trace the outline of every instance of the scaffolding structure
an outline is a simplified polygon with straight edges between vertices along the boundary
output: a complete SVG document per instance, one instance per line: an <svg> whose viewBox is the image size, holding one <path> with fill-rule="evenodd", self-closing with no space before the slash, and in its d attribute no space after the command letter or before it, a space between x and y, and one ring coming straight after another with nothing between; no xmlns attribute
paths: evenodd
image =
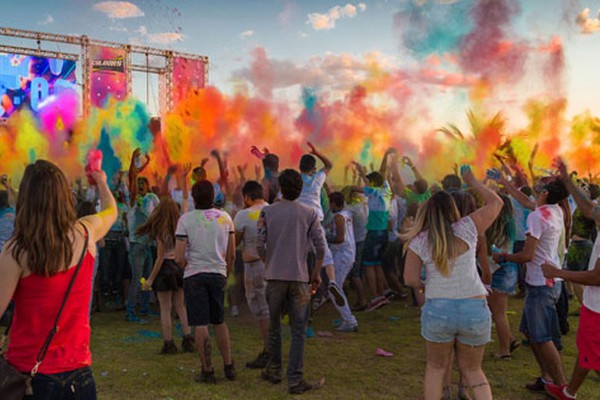
<svg viewBox="0 0 600 400"><path fill-rule="evenodd" d="M36 41L37 47L23 47L0 44L0 52L61 59L75 61L81 61L82 69L82 105L84 117L89 114L91 107L90 75L92 67L92 63L90 55L90 46L110 47L124 50L127 54L124 64L127 80L128 95L131 95L132 85L132 71L157 74L159 78L159 106L161 115L173 110L173 58L178 57L194 60L201 60L204 64L204 83L208 83L208 64L209 60L207 56L200 55L131 44L127 44L91 39L87 36L66 35L0 27L0 36L32 40ZM43 42L70 44L80 48L79 54L42 49ZM164 59L164 66L150 66L148 62L148 56L158 57ZM136 54L146 56L146 64L134 64L131 57Z"/></svg>

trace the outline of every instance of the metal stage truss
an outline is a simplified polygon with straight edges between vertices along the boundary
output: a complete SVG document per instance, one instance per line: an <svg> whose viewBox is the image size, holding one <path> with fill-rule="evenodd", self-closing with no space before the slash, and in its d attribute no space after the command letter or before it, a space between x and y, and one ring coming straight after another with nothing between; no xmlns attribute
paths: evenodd
<svg viewBox="0 0 600 400"><path fill-rule="evenodd" d="M47 57L75 61L81 61L82 69L82 103L84 117L89 114L91 107L90 75L92 68L92 64L90 56L90 46L100 46L124 50L126 54L125 66L128 95L131 95L132 85L132 71L157 74L159 78L159 106L161 115L173 110L173 59L177 57L204 62L204 74L203 81L206 86L208 79L208 57L206 56L131 44L126 44L92 39L85 35L77 36L31 31L4 27L0 27L0 36L31 40L36 41L37 47L30 47L14 46L0 43L0 52L20 54L43 57ZM43 42L56 43L63 43L80 47L79 54L42 49ZM148 62L149 56L158 57L164 60L163 66L151 66ZM132 62L132 55L141 55L146 57L146 64L136 64Z"/></svg>

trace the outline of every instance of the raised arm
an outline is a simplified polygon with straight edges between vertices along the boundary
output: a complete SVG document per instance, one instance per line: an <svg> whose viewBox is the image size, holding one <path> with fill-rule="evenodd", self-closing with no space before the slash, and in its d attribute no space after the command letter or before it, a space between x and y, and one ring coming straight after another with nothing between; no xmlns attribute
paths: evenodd
<svg viewBox="0 0 600 400"><path fill-rule="evenodd" d="M102 171L93 171L91 174L92 178L96 181L98 189L101 211L95 214L89 215L81 218L80 221L84 223L90 231L91 240L95 242L103 238L117 219L117 207L116 202L110 190L106 181L106 174Z"/></svg>
<svg viewBox="0 0 600 400"><path fill-rule="evenodd" d="M496 218L501 210L503 205L501 198L493 191L484 185L475 178L469 166L463 165L461 168L461 174L464 182L465 182L476 190L483 200L484 206L469 215L473 221L478 231L479 235L483 235Z"/></svg>
<svg viewBox="0 0 600 400"><path fill-rule="evenodd" d="M423 178L420 172L409 157L405 156L403 159L404 163L411 169L414 175L416 180L422 180Z"/></svg>
<svg viewBox="0 0 600 400"><path fill-rule="evenodd" d="M188 200L189 196L188 185L188 175L192 168L192 163L184 163L182 170L182 189L183 201L181 214L185 214L188 210L189 204Z"/></svg>
<svg viewBox="0 0 600 400"><path fill-rule="evenodd" d="M129 170L128 179L129 177L129 184L130 206L133 207L136 203L138 191L138 185L137 178L140 172L136 165L136 160L141 154L141 150L137 147L132 154Z"/></svg>
<svg viewBox="0 0 600 400"><path fill-rule="evenodd" d="M379 171L384 178L387 176L388 158L391 154L396 153L398 153L396 149L389 147L386 151L383 157L380 167Z"/></svg>
<svg viewBox="0 0 600 400"><path fill-rule="evenodd" d="M564 183L567 189L572 196L576 203L578 208L579 208L585 217L592 219L598 224L600 224L600 207L591 200L588 195L579 188L572 180L567 170L567 166L562 159L558 158L555 162L560 174L560 178Z"/></svg>
<svg viewBox="0 0 600 400"><path fill-rule="evenodd" d="M512 197L524 207L530 210L535 210L536 206L536 202L532 200L526 195L517 188L515 186L512 182L503 177L498 180L498 183L502 184L506 189L509 195Z"/></svg>
<svg viewBox="0 0 600 400"><path fill-rule="evenodd" d="M355 169L358 175L365 185L368 185L369 183L367 178L366 177L366 171L362 165L357 162L353 161L350 162L355 166Z"/></svg>
<svg viewBox="0 0 600 400"><path fill-rule="evenodd" d="M333 163L325 155L318 151L315 147L311 142L307 142L307 143L310 148L310 153L319 158L324 165L322 169L327 175L330 172L333 167Z"/></svg>
<svg viewBox="0 0 600 400"><path fill-rule="evenodd" d="M215 149L216 150L212 150L210 154L214 157L217 162L219 171L219 179L218 181L221 186L225 186L227 183L227 171L225 163L222 158L219 151Z"/></svg>

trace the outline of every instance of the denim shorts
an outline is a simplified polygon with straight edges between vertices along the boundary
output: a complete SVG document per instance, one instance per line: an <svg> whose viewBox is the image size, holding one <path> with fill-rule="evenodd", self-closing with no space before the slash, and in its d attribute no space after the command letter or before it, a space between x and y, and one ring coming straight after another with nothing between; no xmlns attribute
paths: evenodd
<svg viewBox="0 0 600 400"><path fill-rule="evenodd" d="M184 292L189 325L194 326L218 325L224 323L224 305L225 291L227 283L227 278L221 274L215 273L200 273L184 279Z"/></svg>
<svg viewBox="0 0 600 400"><path fill-rule="evenodd" d="M545 286L536 286L526 285L526 294L522 317L520 325L520 331L527 335L531 343L537 344L553 341L558 350L562 349L561 336L558 316L556 306L561 294L562 286L562 282L556 282L552 288Z"/></svg>
<svg viewBox="0 0 600 400"><path fill-rule="evenodd" d="M362 266L368 267L377 265L381 266L383 261L383 256L388 243L388 234L386 230L379 231L367 231L362 259Z"/></svg>
<svg viewBox="0 0 600 400"><path fill-rule="evenodd" d="M440 343L448 343L457 340L465 345L474 346L482 346L491 341L491 313L485 299L427 299L421 311L421 336L429 342Z"/></svg>
<svg viewBox="0 0 600 400"><path fill-rule="evenodd" d="M518 278L518 268L517 264L510 262L506 262L508 263L503 263L499 269L493 273L491 287L497 292L507 294L514 294L516 289Z"/></svg>

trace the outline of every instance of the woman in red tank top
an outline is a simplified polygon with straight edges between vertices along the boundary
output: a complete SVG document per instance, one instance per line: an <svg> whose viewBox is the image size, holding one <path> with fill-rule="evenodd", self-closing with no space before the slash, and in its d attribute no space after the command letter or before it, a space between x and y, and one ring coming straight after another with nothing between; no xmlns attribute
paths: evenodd
<svg viewBox="0 0 600 400"><path fill-rule="evenodd" d="M32 381L33 393L28 399L39 399L96 398L96 389L91 371L89 310L94 260L96 253L95 243L104 236L116 219L116 203L106 183L106 175L101 171L89 174L97 182L102 212L77 220L72 194L68 182L60 169L49 161L39 160L26 168L19 190L13 236L4 246L0 255L0 316L5 310L10 300L14 300L15 308L6 357L10 364L20 371L29 374L37 365L37 373ZM81 265L59 319L57 332L51 341L42 363L36 363L38 353L53 325L66 292L81 257Z"/></svg>

